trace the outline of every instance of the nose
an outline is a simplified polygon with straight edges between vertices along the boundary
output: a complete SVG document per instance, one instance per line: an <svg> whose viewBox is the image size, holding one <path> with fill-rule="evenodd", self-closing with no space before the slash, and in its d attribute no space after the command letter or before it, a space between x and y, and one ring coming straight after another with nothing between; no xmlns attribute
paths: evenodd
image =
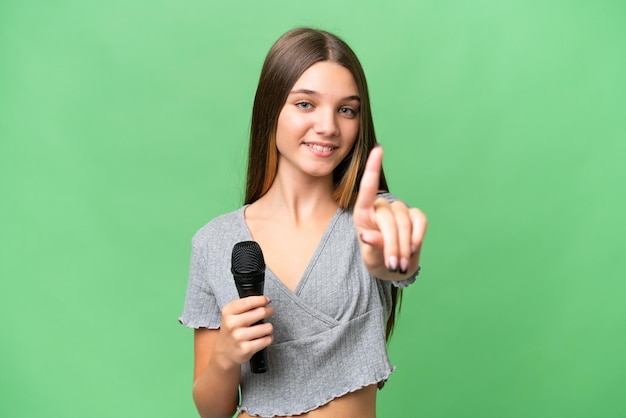
<svg viewBox="0 0 626 418"><path fill-rule="evenodd" d="M335 111L330 109L319 109L316 113L316 117L314 127L315 132L320 136L329 137L337 136L339 133L339 129L338 124L336 119L337 115Z"/></svg>

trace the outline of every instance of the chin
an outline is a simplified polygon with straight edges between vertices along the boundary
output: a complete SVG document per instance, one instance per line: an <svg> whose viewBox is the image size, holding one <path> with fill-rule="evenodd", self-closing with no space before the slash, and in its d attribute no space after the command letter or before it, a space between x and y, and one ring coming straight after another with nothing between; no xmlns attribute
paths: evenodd
<svg viewBox="0 0 626 418"><path fill-rule="evenodd" d="M332 176L333 172L336 167L335 165L331 165L333 166L322 167L316 166L318 167L305 167L303 168L303 172L304 172L310 176L315 177L323 177Z"/></svg>

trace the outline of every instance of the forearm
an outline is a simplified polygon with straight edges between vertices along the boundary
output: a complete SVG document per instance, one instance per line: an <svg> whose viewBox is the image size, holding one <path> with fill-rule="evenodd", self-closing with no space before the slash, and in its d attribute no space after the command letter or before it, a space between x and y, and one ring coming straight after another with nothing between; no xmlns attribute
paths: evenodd
<svg viewBox="0 0 626 418"><path fill-rule="evenodd" d="M238 391L241 369L239 365L229 365L212 356L212 357L203 373L194 381L193 388L193 396L196 407L201 417L206 418L231 418L235 412L238 402Z"/></svg>

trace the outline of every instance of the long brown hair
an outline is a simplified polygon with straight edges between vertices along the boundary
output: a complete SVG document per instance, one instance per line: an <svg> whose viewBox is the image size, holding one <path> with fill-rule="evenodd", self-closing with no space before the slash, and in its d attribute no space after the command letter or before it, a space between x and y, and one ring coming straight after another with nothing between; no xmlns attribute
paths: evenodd
<svg viewBox="0 0 626 418"><path fill-rule="evenodd" d="M317 62L328 61L341 65L349 70L354 78L360 97L360 122L358 135L353 148L333 172L335 189L334 196L341 208L351 210L355 202L360 182L369 152L377 144L371 112L368 88L364 72L360 63L354 52L342 39L328 32L309 28L296 28L282 35L273 45L267 55L263 65L255 97L251 124L245 204L253 203L268 191L276 176L278 164L278 154L276 146L276 133L278 117L294 84L309 67ZM396 287L392 287L392 310L387 322L386 337L391 335L395 322L396 306L400 304L401 294ZM389 191L383 171L381 170L379 190Z"/></svg>

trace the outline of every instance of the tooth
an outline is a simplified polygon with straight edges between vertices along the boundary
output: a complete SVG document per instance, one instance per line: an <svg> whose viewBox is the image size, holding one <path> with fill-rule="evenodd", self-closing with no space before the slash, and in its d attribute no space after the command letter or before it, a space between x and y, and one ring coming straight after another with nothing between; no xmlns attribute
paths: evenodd
<svg viewBox="0 0 626 418"><path fill-rule="evenodd" d="M327 147L315 144L310 144L309 146L314 149L320 151L332 151L333 148L331 147Z"/></svg>

